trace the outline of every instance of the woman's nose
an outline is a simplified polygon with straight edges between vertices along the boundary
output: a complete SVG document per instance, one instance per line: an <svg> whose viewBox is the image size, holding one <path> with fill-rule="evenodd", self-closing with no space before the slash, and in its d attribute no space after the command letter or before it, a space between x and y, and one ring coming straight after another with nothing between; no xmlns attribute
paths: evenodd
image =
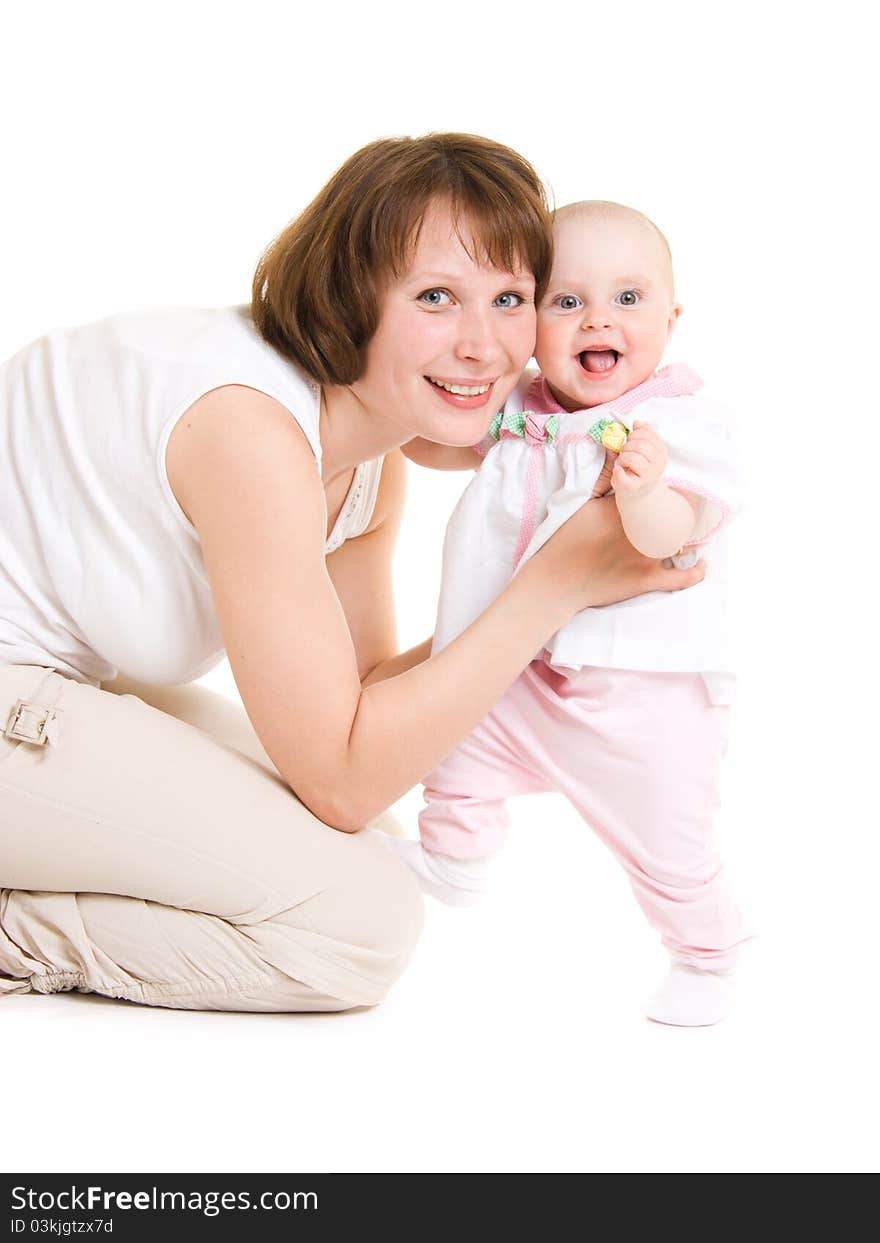
<svg viewBox="0 0 880 1243"><path fill-rule="evenodd" d="M459 324L455 353L456 357L462 359L477 359L481 361L489 361L498 356L500 348L496 327L491 317L475 312L462 317Z"/></svg>

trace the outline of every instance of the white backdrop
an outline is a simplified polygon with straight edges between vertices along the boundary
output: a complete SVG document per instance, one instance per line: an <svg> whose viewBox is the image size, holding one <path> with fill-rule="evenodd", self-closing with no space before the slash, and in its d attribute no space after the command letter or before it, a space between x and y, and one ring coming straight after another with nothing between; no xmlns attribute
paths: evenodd
<svg viewBox="0 0 880 1243"><path fill-rule="evenodd" d="M726 775L722 834L741 895L761 933L744 965L739 1013L719 1028L685 1032L645 1023L637 1008L664 963L616 868L561 799L520 800L492 895L478 912L432 908L414 963L383 1007L351 1016L190 1015L74 996L10 998L0 1003L5 1126L0 1164L11 1170L791 1170L875 1168L876 913L876 470L877 201L871 197L875 73L860 4L739 3L723 17L707 4L482 3L323 5L311 16L286 3L31 3L3 13L0 357L47 330L133 308L245 302L258 253L354 149L379 136L460 128L508 142L533 161L560 203L580 197L612 198L645 210L670 238L684 313L667 360L686 359L738 408L750 450L751 508L738 525L736 617L743 675ZM431 633L444 522L465 479L410 467L410 499L395 567L402 646ZM417 790L397 806L414 835ZM204 681L234 696L227 667Z"/></svg>

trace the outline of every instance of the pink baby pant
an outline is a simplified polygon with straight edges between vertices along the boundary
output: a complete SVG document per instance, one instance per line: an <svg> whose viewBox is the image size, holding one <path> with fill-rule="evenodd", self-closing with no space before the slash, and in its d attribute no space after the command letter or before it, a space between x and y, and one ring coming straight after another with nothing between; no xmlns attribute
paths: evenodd
<svg viewBox="0 0 880 1243"><path fill-rule="evenodd" d="M739 947L750 935L733 897L713 836L713 820L718 801L718 773L726 742L729 708L711 704L700 674L644 672L586 667L566 677L541 659L533 661L489 715L425 780L426 807L420 815L420 836L426 850L462 859L486 857L502 844L507 824L506 797L554 790L564 794L625 868L639 905L673 957L699 968L725 970L735 965Z"/></svg>

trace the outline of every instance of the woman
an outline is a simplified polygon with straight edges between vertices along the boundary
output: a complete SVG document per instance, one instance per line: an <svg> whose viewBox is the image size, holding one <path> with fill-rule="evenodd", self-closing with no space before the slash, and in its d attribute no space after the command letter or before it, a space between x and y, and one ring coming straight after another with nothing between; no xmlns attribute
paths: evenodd
<svg viewBox="0 0 880 1243"><path fill-rule="evenodd" d="M546 201L534 170L513 151L478 137L442 134L375 142L354 155L262 257L255 276L252 307L124 315L43 338L11 358L0 373L6 435L0 512L0 842L0 991L80 989L159 1006L232 1010L339 1010L380 1001L408 960L422 922L421 898L407 870L372 836L356 832L417 782L478 722L553 633L576 611L650 590L679 589L698 581L702 572L666 570L632 551L610 505L596 501L571 520L471 627L434 658L429 641L398 655L391 594L391 553L402 511L405 467L400 447L417 437L455 447L477 443L532 355L536 304L549 274L551 247ZM221 697L186 684L216 663L226 651L249 719Z"/></svg>

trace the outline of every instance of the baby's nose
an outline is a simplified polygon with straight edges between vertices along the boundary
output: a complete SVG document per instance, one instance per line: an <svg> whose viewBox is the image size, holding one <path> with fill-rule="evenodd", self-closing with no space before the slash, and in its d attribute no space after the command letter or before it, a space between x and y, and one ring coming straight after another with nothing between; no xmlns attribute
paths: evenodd
<svg viewBox="0 0 880 1243"><path fill-rule="evenodd" d="M583 317L581 327L583 331L610 328L613 324L613 317L609 308L605 307L596 307L592 308L587 308Z"/></svg>

